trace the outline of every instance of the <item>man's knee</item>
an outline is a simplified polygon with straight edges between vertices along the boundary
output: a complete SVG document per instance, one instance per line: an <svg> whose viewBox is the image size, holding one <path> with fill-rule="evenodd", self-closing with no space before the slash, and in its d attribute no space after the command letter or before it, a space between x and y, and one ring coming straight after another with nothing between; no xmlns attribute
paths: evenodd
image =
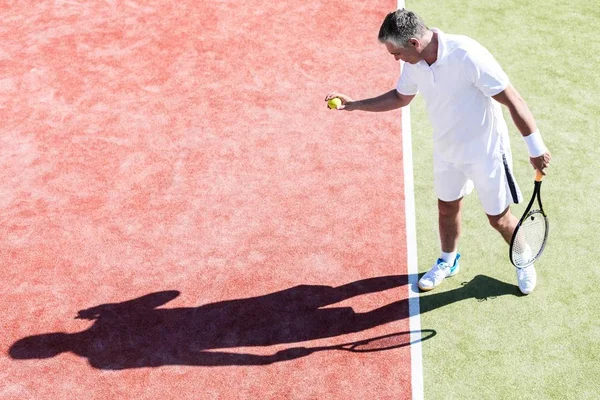
<svg viewBox="0 0 600 400"><path fill-rule="evenodd" d="M508 207L505 211L498 215L493 216L487 215L490 224L495 230L502 231L510 227L512 223L512 215Z"/></svg>
<svg viewBox="0 0 600 400"><path fill-rule="evenodd" d="M459 213L461 208L461 204L462 198L457 200L449 202L446 202L438 199L438 208L440 216L451 216L455 215Z"/></svg>

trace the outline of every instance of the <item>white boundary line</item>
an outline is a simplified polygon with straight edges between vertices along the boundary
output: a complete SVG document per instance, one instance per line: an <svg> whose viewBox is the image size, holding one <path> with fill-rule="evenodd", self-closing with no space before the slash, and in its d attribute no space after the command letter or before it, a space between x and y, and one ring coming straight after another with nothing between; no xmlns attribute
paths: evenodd
<svg viewBox="0 0 600 400"><path fill-rule="evenodd" d="M417 290L418 273L415 206L413 165L411 131L410 105L402 108L402 143L403 159L405 206L405 214L407 243L407 260L409 303L409 322L411 349L411 383L413 400L422 400L424 396L424 390L422 356L420 315L419 294ZM405 8L405 0L397 0L398 9ZM403 62L400 67L403 68Z"/></svg>
<svg viewBox="0 0 600 400"><path fill-rule="evenodd" d="M419 294L417 289L418 277L417 247L416 236L416 224L414 190L413 165L411 135L410 108L407 106L402 109L402 129L405 209L406 234L407 242L407 260L409 303L409 326L411 334L411 366L412 400L420 400L424 398L423 372L422 361L421 334Z"/></svg>

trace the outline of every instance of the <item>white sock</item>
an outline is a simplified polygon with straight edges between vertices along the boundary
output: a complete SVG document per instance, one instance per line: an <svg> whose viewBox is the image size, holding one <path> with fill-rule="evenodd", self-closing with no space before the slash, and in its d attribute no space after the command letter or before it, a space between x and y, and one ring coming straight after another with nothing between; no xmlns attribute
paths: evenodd
<svg viewBox="0 0 600 400"><path fill-rule="evenodd" d="M445 261L451 266L453 266L456 258L457 253L456 249L455 251L448 253L442 251L441 254L440 258Z"/></svg>

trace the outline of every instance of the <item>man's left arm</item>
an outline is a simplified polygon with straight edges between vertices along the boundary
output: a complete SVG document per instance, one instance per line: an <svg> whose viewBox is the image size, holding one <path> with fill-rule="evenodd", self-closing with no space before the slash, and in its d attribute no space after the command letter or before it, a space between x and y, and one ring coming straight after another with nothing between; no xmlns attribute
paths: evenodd
<svg viewBox="0 0 600 400"><path fill-rule="evenodd" d="M495 100L507 107L516 126L522 135L527 145L530 157L530 161L534 168L545 174L544 169L548 167L551 159L551 155L544 143L533 116L522 97L514 87L509 84L506 89L491 97Z"/></svg>

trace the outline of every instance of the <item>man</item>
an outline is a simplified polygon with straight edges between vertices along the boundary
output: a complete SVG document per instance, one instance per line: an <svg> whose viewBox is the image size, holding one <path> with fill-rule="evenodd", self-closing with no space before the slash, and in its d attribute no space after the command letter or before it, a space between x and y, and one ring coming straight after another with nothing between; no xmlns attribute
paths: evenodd
<svg viewBox="0 0 600 400"><path fill-rule="evenodd" d="M530 110L515 88L511 86L508 77L488 50L474 40L465 36L446 34L436 28L428 29L418 14L402 9L386 15L379 32L379 40L395 58L406 62L396 88L378 97L356 101L345 95L333 92L326 97L327 101L336 97L342 101L337 110L388 111L408 105L419 91L424 96L430 119L434 129L434 186L438 201L441 255L434 265L419 281L419 288L424 291L434 289L447 277L455 275L459 270L458 244L461 228L462 198L475 188L478 192L482 206L492 227L509 243L518 220L510 211L510 204L521 202L521 195L511 171L512 161L507 127L503 117L500 104L507 107L514 123L522 135L528 148L532 166L543 173L550 163L551 156L542 139ZM516 270L518 286L522 293L530 294L536 286L536 272L533 266Z"/></svg>

